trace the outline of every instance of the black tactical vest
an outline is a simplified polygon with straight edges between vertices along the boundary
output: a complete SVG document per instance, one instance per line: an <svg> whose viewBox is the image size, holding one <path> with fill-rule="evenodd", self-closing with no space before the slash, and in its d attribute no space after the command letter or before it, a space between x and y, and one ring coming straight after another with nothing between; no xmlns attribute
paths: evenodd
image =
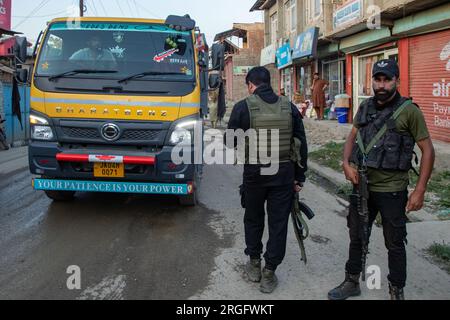
<svg viewBox="0 0 450 320"><path fill-rule="evenodd" d="M412 167L412 162L415 142L413 137L408 133L399 133L396 128L396 122L392 117L395 111L404 103L409 99L401 97L392 105L377 111L375 98L370 98L362 103L360 115L356 120L360 127L359 131L364 145L367 146L386 123L388 130L369 152L367 156L366 163L367 167L375 169L390 170L409 171ZM363 154L356 142L352 152L351 162L357 165L362 165Z"/></svg>
<svg viewBox="0 0 450 320"><path fill-rule="evenodd" d="M270 104L261 99L258 95L252 95L245 100L247 104L250 116L250 128L256 130L258 139L254 155L250 151L249 153L250 147L247 142L247 156L246 163L256 164L259 163L259 152L263 150L265 154L272 155L273 153L272 149L277 147L279 154L279 162L287 162L291 160L292 156L291 152L293 132L292 115L291 103L286 97L280 97L277 103L273 104ZM268 134L265 140L260 137L260 130L272 130L276 129L279 130L279 139L276 143L276 145L271 145L271 140Z"/></svg>

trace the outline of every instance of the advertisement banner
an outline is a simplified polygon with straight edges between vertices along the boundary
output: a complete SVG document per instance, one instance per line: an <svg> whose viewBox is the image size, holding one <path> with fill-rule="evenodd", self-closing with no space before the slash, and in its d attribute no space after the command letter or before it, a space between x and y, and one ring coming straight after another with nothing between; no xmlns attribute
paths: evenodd
<svg viewBox="0 0 450 320"><path fill-rule="evenodd" d="M273 44L262 49L261 54L261 61L260 65L263 66L269 65L270 64L274 64L276 59L276 52L275 45Z"/></svg>
<svg viewBox="0 0 450 320"><path fill-rule="evenodd" d="M13 0L0 0L0 28L8 30L12 29L11 28L11 1Z"/></svg>
<svg viewBox="0 0 450 320"><path fill-rule="evenodd" d="M292 59L297 59L310 56L315 57L317 54L317 46L319 31L319 27L314 27L309 29L305 32L299 35L296 42L293 52Z"/></svg>
<svg viewBox="0 0 450 320"><path fill-rule="evenodd" d="M289 43L287 43L279 48L276 55L277 61L277 67L278 69L282 69L292 64L292 59L291 48Z"/></svg>

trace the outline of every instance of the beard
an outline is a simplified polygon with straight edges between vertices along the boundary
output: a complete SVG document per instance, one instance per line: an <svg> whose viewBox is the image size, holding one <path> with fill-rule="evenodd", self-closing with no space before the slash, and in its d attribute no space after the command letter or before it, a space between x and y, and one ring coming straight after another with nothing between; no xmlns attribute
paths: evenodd
<svg viewBox="0 0 450 320"><path fill-rule="evenodd" d="M394 89L388 90L385 89L375 90L375 97L378 101L383 102L385 102L394 96L397 90L397 87L392 88Z"/></svg>

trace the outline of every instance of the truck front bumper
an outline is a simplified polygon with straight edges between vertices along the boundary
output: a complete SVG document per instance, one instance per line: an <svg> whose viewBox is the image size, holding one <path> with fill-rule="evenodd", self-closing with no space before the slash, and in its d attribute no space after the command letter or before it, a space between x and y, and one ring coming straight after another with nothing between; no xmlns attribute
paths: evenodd
<svg viewBox="0 0 450 320"><path fill-rule="evenodd" d="M176 185L181 184L187 185L188 182L194 182L197 168L195 164L183 164L177 165L172 162L172 153L173 147L165 146L156 152L134 149L108 149L108 147L102 148L88 148L66 149L62 147L56 142L44 142L32 141L29 146L29 166L32 174L40 175L46 178L51 179L86 181L99 181L121 183L153 183L172 184ZM94 176L93 162L102 162L111 157L115 157L123 161L125 168L125 178L99 178ZM103 161L101 157L98 161L94 158L99 156L105 156Z"/></svg>

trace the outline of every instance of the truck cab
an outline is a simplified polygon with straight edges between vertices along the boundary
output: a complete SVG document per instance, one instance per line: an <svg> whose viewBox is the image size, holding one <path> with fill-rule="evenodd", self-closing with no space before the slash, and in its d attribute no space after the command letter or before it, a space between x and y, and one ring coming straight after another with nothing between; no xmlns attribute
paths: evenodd
<svg viewBox="0 0 450 320"><path fill-rule="evenodd" d="M31 85L31 141L29 147L30 172L41 177L33 180L35 190L44 190L52 200L69 200L78 192L105 192L159 194L177 195L183 205L195 205L197 201L197 186L202 164L194 161L187 163L173 163L172 150L180 144L190 146L191 150L202 147L194 144L194 131L198 129L202 132L203 118L207 111L207 74L205 58L207 54L199 43L204 37L189 16L170 16L165 20L156 20L90 17L73 19L61 18L50 22L39 45Z"/></svg>

